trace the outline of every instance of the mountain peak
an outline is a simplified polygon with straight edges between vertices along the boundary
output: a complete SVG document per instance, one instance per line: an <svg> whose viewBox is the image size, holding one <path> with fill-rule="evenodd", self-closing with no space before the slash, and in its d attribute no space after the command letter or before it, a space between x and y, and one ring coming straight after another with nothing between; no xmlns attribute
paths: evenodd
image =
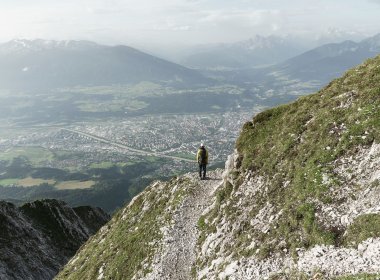
<svg viewBox="0 0 380 280"><path fill-rule="evenodd" d="M93 42L87 41L64 40L64 41L49 40L37 39L32 40L24 39L14 39L6 43L0 45L0 52L5 53L26 53L31 52L48 50L57 49L69 49L73 50L80 49L100 47L99 45Z"/></svg>
<svg viewBox="0 0 380 280"><path fill-rule="evenodd" d="M380 33L374 36L364 40L362 43L363 44L367 45L367 46L372 52L376 52L376 53L380 52Z"/></svg>
<svg viewBox="0 0 380 280"><path fill-rule="evenodd" d="M109 47L86 41L59 41L38 39L34 40L17 39L0 45L0 84L3 89L50 89L75 86L130 84L146 81L177 85L182 84L190 85L209 83L208 79L198 72L179 65L150 55L126 46Z"/></svg>

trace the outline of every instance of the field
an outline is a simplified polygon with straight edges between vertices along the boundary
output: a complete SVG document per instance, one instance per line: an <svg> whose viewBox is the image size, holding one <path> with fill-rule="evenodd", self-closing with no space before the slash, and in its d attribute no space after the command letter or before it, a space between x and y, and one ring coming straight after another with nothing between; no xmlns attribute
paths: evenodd
<svg viewBox="0 0 380 280"><path fill-rule="evenodd" d="M17 184L19 180L20 179L14 178L7 178L9 179L4 179L0 180L0 185L3 186L17 185Z"/></svg>
<svg viewBox="0 0 380 280"><path fill-rule="evenodd" d="M94 181L66 181L64 182L59 183L54 187L57 189L62 190L66 190L83 189L88 189L92 187L95 183Z"/></svg>
<svg viewBox="0 0 380 280"><path fill-rule="evenodd" d="M178 157L183 158L184 158L192 160L194 160L195 163L195 161L196 155L188 153L187 153L181 152L183 153L172 153L169 155Z"/></svg>
<svg viewBox="0 0 380 280"><path fill-rule="evenodd" d="M54 180L49 180L39 179L28 177L27 178L21 179L14 178L0 180L0 185L5 186L12 186L29 187L38 186L45 183L48 184L53 185L57 182Z"/></svg>
<svg viewBox="0 0 380 280"><path fill-rule="evenodd" d="M54 158L54 154L48 150L43 148L37 147L15 147L7 149L3 152L0 153L0 160L9 161L15 159L13 158L23 157L28 159L31 163L35 165L39 165L44 162L55 159Z"/></svg>

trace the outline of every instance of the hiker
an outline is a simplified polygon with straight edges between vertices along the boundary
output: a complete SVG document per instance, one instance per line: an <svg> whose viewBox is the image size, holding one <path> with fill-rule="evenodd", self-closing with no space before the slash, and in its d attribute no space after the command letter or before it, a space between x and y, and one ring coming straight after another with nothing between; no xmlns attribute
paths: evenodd
<svg viewBox="0 0 380 280"><path fill-rule="evenodd" d="M206 179L206 166L208 163L208 152L205 147L203 143L201 143L201 145L199 149L198 148L197 156L196 158L199 165L199 176L201 180L202 180ZM203 175L202 173L203 171Z"/></svg>

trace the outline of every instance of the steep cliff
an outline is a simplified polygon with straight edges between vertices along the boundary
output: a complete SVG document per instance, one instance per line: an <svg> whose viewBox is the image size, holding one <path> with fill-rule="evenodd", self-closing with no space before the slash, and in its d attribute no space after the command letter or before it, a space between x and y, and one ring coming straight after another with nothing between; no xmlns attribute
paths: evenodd
<svg viewBox="0 0 380 280"><path fill-rule="evenodd" d="M123 209L85 245L61 272L56 279L294 279L309 279L311 275L316 279L379 279L380 273L380 56L351 70L316 94L301 98L295 102L260 113L244 126L236 145L236 152L228 158L223 176L220 172L212 173L210 181L198 181L195 174L189 174L166 183L156 182Z"/></svg>
<svg viewBox="0 0 380 280"><path fill-rule="evenodd" d="M88 207L70 208L65 203L54 200L43 200L25 204L18 208L10 203L0 201L0 279L51 279L57 274L59 270L85 241L110 219L108 214L97 208Z"/></svg>

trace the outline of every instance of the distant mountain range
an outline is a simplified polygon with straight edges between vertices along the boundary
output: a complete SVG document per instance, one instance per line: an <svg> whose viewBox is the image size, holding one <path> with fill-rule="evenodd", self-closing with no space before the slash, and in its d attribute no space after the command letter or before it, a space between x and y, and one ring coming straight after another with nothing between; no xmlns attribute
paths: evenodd
<svg viewBox="0 0 380 280"><path fill-rule="evenodd" d="M380 53L380 34L357 43L352 41L345 41L341 43L331 44L324 45L309 51L290 59L271 68L268 70L273 70L270 74L276 73L282 76L286 76L292 79L299 79L304 81L311 80L318 80L323 82L327 82L333 78L340 76L343 72L367 59L375 56Z"/></svg>
<svg viewBox="0 0 380 280"><path fill-rule="evenodd" d="M183 65L201 70L204 75L197 71L156 57L127 46L106 46L86 41L14 40L0 45L0 88L19 88L23 89L64 87L131 84L146 81L169 85L190 86L213 83L211 77L215 78L215 72L223 76L226 81L240 83L260 83L266 85L278 84L278 81L313 82L320 85L340 75L346 70L366 59L374 56L380 52L380 34L360 42L346 41L341 43L327 44L305 52L305 48L290 38L273 36L266 37L258 36L241 42L201 47L183 60ZM204 76L209 75L210 79Z"/></svg>
<svg viewBox="0 0 380 280"><path fill-rule="evenodd" d="M41 280L48 279L52 279L58 271L85 241L110 219L109 215L99 208L89 207L82 207L70 208L65 203L55 200L43 200L25 204L18 208L11 203L0 201L0 279L36 279Z"/></svg>
<svg viewBox="0 0 380 280"><path fill-rule="evenodd" d="M328 44L313 49L274 65L261 68L243 69L227 71L222 75L227 81L242 84L252 84L259 85L266 90L287 87L293 87L297 84L299 88L303 88L312 91L319 88L331 80L339 76L352 67L361 63L365 60L373 57L380 53L380 34L358 42L346 41L340 43Z"/></svg>
<svg viewBox="0 0 380 280"><path fill-rule="evenodd" d="M191 85L207 82L207 79L197 72L179 65L150 55L128 46L106 46L84 41L13 40L0 46L0 88L19 88L23 89L69 87L79 85L83 86L106 85L135 83L143 81L158 82L173 85Z"/></svg>
<svg viewBox="0 0 380 280"><path fill-rule="evenodd" d="M246 68L272 64L277 63L301 53L307 49L291 39L286 37L270 36L266 37L257 35L253 38L235 43L210 45L201 47L199 47L191 54L182 60L182 64L189 67L201 69L227 69Z"/></svg>
<svg viewBox="0 0 380 280"><path fill-rule="evenodd" d="M202 47L196 52L186 58L183 65L198 69L191 69L156 57L127 46L106 46L86 41L16 40L0 45L0 89L50 89L79 86L105 86L135 84L146 81L183 88L187 88L227 83L234 84L259 93L260 98L267 98L268 94L276 99L278 95L296 95L308 93L318 89L332 79L339 76L348 69L380 53L380 34L359 42L349 41L324 45L305 52L305 48L290 38L273 36L265 37L260 36L241 42Z"/></svg>

